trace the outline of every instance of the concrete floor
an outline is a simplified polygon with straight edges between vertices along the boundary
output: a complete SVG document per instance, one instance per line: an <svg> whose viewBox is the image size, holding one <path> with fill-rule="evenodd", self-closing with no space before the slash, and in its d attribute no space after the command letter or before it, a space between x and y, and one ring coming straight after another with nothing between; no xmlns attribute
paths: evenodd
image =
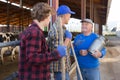
<svg viewBox="0 0 120 80"><path fill-rule="evenodd" d="M120 47L120 46L115 46L117 47L107 47L107 51L108 51L106 55L103 59L100 59L101 63L101 68L100 66L101 74L101 80L120 80L119 76L120 78L120 49L119 51Z"/></svg>

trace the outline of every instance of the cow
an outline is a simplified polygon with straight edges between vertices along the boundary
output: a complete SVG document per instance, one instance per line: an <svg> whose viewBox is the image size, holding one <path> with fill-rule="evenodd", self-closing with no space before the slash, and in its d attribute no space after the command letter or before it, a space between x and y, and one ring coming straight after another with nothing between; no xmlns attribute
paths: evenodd
<svg viewBox="0 0 120 80"><path fill-rule="evenodd" d="M12 62L15 58L15 52L19 52L17 51L18 49L18 47L14 46L6 46L8 47L4 47L0 48L0 53L1 61L2 65L4 62L4 58L3 60L4 55L10 55L11 59ZM17 39L15 38L13 33L9 32L10 33L0 33L0 43L3 43L13 41Z"/></svg>

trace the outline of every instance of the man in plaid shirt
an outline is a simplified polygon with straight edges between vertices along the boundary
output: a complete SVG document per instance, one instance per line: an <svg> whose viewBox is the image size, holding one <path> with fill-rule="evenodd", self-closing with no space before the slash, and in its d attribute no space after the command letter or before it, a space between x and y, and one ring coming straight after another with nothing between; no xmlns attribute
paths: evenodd
<svg viewBox="0 0 120 80"><path fill-rule="evenodd" d="M51 26L49 31L48 34L48 42L50 50L54 50L60 43L60 37L61 39L60 34L61 36L59 29L60 31L59 27L62 27L63 29L63 33L62 31L64 39L63 44L67 46L68 46L69 43L72 38L72 34L67 30L66 29L64 25L67 24L68 24L68 22L70 18L71 14L75 14L75 12L71 11L69 7L65 5L61 5L58 9L57 11L57 15L58 17L53 25L54 26ZM51 71L51 74L55 75L53 76L54 78L56 80L62 80L62 67L61 63L62 63L61 59L60 59L57 61L52 62L50 67ZM70 66L70 56L71 55L67 54L65 62L66 72L66 77L65 75L66 80L69 80L69 73L68 73ZM58 25L59 23L57 22L62 22L60 23L62 24ZM69 36L65 36L67 35L69 34ZM53 80L53 78L51 79L52 80ZM60 20L62 21L59 21Z"/></svg>
<svg viewBox="0 0 120 80"><path fill-rule="evenodd" d="M50 52L48 51L48 47L44 36L43 31L42 29L46 26L48 26L52 12L53 12L53 10L48 4L44 3L37 3L33 8L32 12L31 12L33 20L32 24L24 31L20 34L20 39L21 41L20 46L20 50L19 67L18 80L50 80L50 62L57 60L66 55L66 46L62 46L60 45L54 50Z"/></svg>

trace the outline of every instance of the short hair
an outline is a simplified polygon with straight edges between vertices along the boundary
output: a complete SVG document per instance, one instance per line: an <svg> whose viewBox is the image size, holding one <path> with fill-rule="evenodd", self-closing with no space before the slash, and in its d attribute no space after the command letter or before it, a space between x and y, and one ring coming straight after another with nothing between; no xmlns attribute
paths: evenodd
<svg viewBox="0 0 120 80"><path fill-rule="evenodd" d="M48 5L49 4L42 2L40 2L36 4L33 6L32 12L31 10L31 15L33 19L38 19L36 20L41 21L48 17L50 14L54 14L55 12L53 8Z"/></svg>

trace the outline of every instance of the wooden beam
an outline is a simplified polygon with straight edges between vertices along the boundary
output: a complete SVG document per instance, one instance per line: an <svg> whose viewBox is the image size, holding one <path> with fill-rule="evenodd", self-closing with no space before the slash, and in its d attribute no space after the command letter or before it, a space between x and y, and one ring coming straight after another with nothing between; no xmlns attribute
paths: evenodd
<svg viewBox="0 0 120 80"><path fill-rule="evenodd" d="M91 18L94 22L93 17L94 16L93 11L94 10L93 7L94 9L93 5L94 7L93 3L94 5L93 0L90 0L90 20Z"/></svg>
<svg viewBox="0 0 120 80"><path fill-rule="evenodd" d="M81 0L81 19L85 19L86 17L86 0Z"/></svg>

